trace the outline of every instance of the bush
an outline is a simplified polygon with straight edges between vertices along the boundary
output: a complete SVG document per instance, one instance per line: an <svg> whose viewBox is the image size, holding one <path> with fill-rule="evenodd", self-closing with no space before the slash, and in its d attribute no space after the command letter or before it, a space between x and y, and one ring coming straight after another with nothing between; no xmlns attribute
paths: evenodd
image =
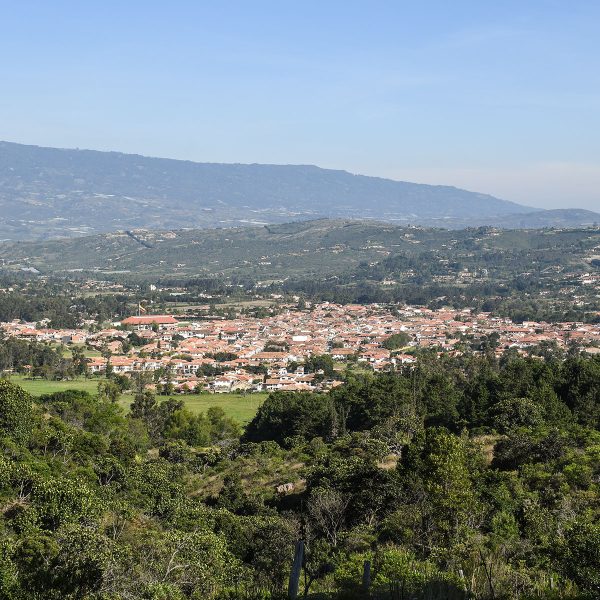
<svg viewBox="0 0 600 600"><path fill-rule="evenodd" d="M33 424L32 415L32 400L30 395L21 388L2 378L0 381L0 436L7 436L18 442L22 443L27 441L31 434Z"/></svg>

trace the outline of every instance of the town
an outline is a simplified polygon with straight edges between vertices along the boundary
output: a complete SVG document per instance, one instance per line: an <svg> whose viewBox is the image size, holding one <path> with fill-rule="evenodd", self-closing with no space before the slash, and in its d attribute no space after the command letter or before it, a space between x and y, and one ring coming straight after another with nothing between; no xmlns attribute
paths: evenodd
<svg viewBox="0 0 600 600"><path fill-rule="evenodd" d="M575 347L591 355L600 354L600 325L574 322L552 323L526 321L515 325L510 319L470 310L432 309L412 306L368 305L344 305L322 302L300 306L283 302L276 314L261 318L236 314L233 318L213 317L197 320L171 314L141 314L105 325L89 320L76 329L50 329L45 321L31 322L14 321L1 323L0 328L6 338L16 338L32 342L83 349L86 376L152 374L153 388L163 393L197 393L286 391L323 391L342 384L346 369L372 370L376 372L391 371L417 362L420 350L458 355L464 352L492 352L498 357L510 350L526 356L534 348L545 347L563 350ZM25 365L25 371L32 371L32 365Z"/></svg>

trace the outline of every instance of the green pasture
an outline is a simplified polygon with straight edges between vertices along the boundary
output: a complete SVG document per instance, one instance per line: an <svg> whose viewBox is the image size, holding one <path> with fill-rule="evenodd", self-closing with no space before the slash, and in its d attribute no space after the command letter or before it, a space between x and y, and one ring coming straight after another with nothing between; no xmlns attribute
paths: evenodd
<svg viewBox="0 0 600 600"><path fill-rule="evenodd" d="M10 380L21 387L34 396L39 396L45 394L74 389L86 391L92 394L96 394L99 379L91 379L79 378L72 380L58 381L54 381L42 379L31 379L22 375L11 375Z"/></svg>
<svg viewBox="0 0 600 600"><path fill-rule="evenodd" d="M201 394L177 395L176 397L184 401L186 408L195 413L205 412L209 407L216 406L222 407L226 414L242 424L249 422L254 416L268 394L264 393L245 394L227 393ZM82 378L66 381L53 381L41 379L31 379L21 375L14 375L9 379L34 396L74 389L86 391L92 394L96 394L99 379L95 378L89 379ZM123 394L118 402L127 410L132 400L131 394Z"/></svg>
<svg viewBox="0 0 600 600"><path fill-rule="evenodd" d="M205 412L208 408L216 406L221 407L227 415L242 424L248 423L254 416L259 408L267 397L268 393L239 394L234 393L219 393L215 394L194 394L174 395L175 398L183 400L186 408L194 413ZM123 407L128 408L132 400L131 395L122 395L120 403Z"/></svg>

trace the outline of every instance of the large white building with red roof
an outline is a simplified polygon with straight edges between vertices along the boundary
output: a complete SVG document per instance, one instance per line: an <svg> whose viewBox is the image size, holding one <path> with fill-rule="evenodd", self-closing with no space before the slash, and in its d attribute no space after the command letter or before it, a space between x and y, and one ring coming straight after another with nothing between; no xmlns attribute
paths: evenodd
<svg viewBox="0 0 600 600"><path fill-rule="evenodd" d="M141 316L134 316L124 319L121 323L121 325L134 328L138 330L151 329L155 324L161 329L168 329L176 327L178 322L172 315L143 315Z"/></svg>

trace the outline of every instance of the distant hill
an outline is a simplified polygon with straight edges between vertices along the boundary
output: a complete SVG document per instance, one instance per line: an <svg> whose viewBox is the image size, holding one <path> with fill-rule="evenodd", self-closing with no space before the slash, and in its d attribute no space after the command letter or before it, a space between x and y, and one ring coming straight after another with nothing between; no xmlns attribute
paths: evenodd
<svg viewBox="0 0 600 600"><path fill-rule="evenodd" d="M528 212L494 216L475 216L468 218L449 217L421 219L420 223L428 226L455 229L483 226L489 226L507 229L518 229L565 228L594 226L600 224L600 214L586 209L554 209L550 210L539 210Z"/></svg>
<svg viewBox="0 0 600 600"><path fill-rule="evenodd" d="M600 221L600 215L587 211L565 210L557 217L556 211L539 211L491 196L447 186L433 186L351 174L347 172L303 165L220 164L191 162L109 152L59 149L0 142L0 239L26 240L76 236L127 229L166 229L243 226L324 218L371 219L399 224L416 224L457 228L486 224L508 227L578 226Z"/></svg>
<svg viewBox="0 0 600 600"><path fill-rule="evenodd" d="M493 226L511 229L527 228L529 229L553 227L572 227L596 225L600 224L600 214L595 212L583 209L554 209L521 214L508 215L490 220L488 224Z"/></svg>
<svg viewBox="0 0 600 600"><path fill-rule="evenodd" d="M45 239L137 228L158 229L228 226L284 222L320 218L369 218L399 223L426 223L432 220L448 219L448 226L473 219L484 220L532 211L528 208L490 196L447 186L431 186L356 175L343 171L321 169L315 166L198 163L108 152L57 149L0 142L0 239Z"/></svg>
<svg viewBox="0 0 600 600"><path fill-rule="evenodd" d="M356 272L362 279L380 271L381 276L398 277L398 264L407 269L414 268L417 275L424 268L435 268L438 275L445 275L447 268L459 269L472 263L482 269L507 262L511 269L532 269L531 260L539 268L545 264L577 264L585 271L600 246L599 228L552 230L502 230L486 227L458 231L417 227L404 227L368 221L319 220L275 225L218 229L163 231L134 230L69 239L37 242L0 242L0 268L14 271L36 270L44 274L68 275L81 270L101 275L126 274L127 278L150 279L162 277L219 277L234 281L251 280L255 282L283 281L292 278L321 278ZM420 255L425 262L407 266L404 261ZM523 256L516 262L515 255L524 252ZM530 259L529 250L537 253ZM404 257L397 265L396 257Z"/></svg>

